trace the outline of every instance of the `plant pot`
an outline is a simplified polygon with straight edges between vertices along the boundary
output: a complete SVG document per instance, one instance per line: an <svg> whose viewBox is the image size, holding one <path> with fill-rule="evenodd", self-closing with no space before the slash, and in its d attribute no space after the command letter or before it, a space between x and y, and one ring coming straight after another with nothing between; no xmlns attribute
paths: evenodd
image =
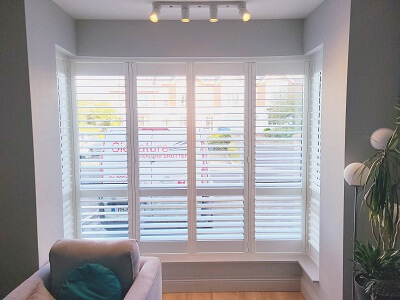
<svg viewBox="0 0 400 300"><path fill-rule="evenodd" d="M375 298L375 300L399 300L400 298L400 296L386 296L376 295Z"/></svg>
<svg viewBox="0 0 400 300"><path fill-rule="evenodd" d="M375 295L373 299L371 295L365 292L365 288L359 274L354 277L354 278L356 297L357 300L369 300L374 299L372 300L399 300L400 298L399 296Z"/></svg>
<svg viewBox="0 0 400 300"><path fill-rule="evenodd" d="M363 285L359 274L354 277L354 283L356 295L356 299L359 300L371 300L371 295L365 292L365 288Z"/></svg>

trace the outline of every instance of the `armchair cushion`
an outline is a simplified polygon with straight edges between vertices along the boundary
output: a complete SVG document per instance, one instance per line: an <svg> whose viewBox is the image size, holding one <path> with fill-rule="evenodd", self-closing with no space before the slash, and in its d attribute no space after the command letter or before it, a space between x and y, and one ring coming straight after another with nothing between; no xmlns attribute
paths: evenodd
<svg viewBox="0 0 400 300"><path fill-rule="evenodd" d="M68 274L74 269L87 263L91 263L100 264L110 269L118 278L121 284L122 290L122 295L125 296L139 272L140 260L140 255L138 245L136 240L129 240L107 241L73 240L60 240L54 244L50 251L50 291L54 297L58 299L61 286Z"/></svg>

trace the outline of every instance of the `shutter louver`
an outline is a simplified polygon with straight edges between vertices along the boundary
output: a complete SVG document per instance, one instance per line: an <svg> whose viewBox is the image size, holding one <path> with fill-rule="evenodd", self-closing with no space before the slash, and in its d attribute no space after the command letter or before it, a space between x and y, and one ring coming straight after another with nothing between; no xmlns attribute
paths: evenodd
<svg viewBox="0 0 400 300"><path fill-rule="evenodd" d="M309 110L309 149L308 186L309 184L308 193L308 243L319 253L319 238L320 208L320 171L321 149L321 106L322 84L322 71L317 71L312 75L311 82L311 90Z"/></svg>
<svg viewBox="0 0 400 300"><path fill-rule="evenodd" d="M73 238L76 236L75 231L75 221L74 184L73 151L73 145L71 103L68 74L67 69L67 64L64 60L57 58L57 84L58 102L59 116L60 136L61 158L62 189L63 203L63 216L64 238Z"/></svg>
<svg viewBox="0 0 400 300"><path fill-rule="evenodd" d="M140 236L141 242L168 242L187 241L188 235L187 196L187 134L186 68L184 64L173 65L165 64L137 64L137 98L138 140L140 204Z"/></svg>
<svg viewBox="0 0 400 300"><path fill-rule="evenodd" d="M256 241L287 240L302 240L302 207L303 199L302 194L303 134L304 87L305 83L304 64L296 64L293 72L290 64L288 70L281 69L276 73L273 64L257 65L255 115L256 119L255 130L255 223Z"/></svg>
<svg viewBox="0 0 400 300"><path fill-rule="evenodd" d="M123 64L101 64L102 69L98 69L99 65L93 65L93 71L90 64L77 64L75 81L77 110L80 181L80 188L81 234L82 238L127 238L129 234L128 218L127 175L127 139L126 116L125 79Z"/></svg>
<svg viewBox="0 0 400 300"><path fill-rule="evenodd" d="M243 64L234 65L224 64L208 65L199 65L196 71L195 89L196 129L196 175L197 197L196 201L197 213L197 241L218 240L244 240L244 171L245 143L244 139L245 125L244 117L245 93L245 80ZM206 74L215 68L216 74ZM222 71L220 76L217 71Z"/></svg>

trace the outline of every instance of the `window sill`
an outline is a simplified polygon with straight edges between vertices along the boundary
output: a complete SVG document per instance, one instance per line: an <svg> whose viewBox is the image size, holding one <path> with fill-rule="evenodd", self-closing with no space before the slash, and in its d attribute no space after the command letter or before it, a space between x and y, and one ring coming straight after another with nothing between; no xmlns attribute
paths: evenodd
<svg viewBox="0 0 400 300"><path fill-rule="evenodd" d="M299 253L200 253L195 255L187 254L143 254L146 256L156 256L160 258L163 263L201 263L224 262L279 262L283 263L288 262L297 262L313 283L319 283L319 268L315 263L308 255Z"/></svg>

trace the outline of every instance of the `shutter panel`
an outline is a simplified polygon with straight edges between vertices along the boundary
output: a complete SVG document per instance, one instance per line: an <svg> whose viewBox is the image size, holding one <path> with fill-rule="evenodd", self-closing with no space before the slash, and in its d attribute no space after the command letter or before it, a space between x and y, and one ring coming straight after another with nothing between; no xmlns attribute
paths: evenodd
<svg viewBox="0 0 400 300"><path fill-rule="evenodd" d="M139 169L140 207L140 239L144 249L154 252L180 251L177 246L167 249L166 242L188 241L187 192L187 137L186 64L149 64L139 63L137 67L137 120ZM151 248L151 242L155 242L154 248ZM149 246L143 244L147 241Z"/></svg>
<svg viewBox="0 0 400 300"><path fill-rule="evenodd" d="M57 85L58 103L59 115L60 137L61 159L62 186L63 206L63 216L64 238L73 238L76 236L75 229L75 222L74 183L73 152L73 137L71 107L71 103L68 74L67 69L67 64L65 60L57 57Z"/></svg>
<svg viewBox="0 0 400 300"><path fill-rule="evenodd" d="M310 246L312 247L311 252L312 257L317 260L317 255L313 254L315 251L319 253L319 235L320 213L320 172L321 150L321 107L322 85L322 72L320 68L316 68L316 62L314 62L314 71L311 78L311 91L309 109L309 148L308 187L308 241Z"/></svg>
<svg viewBox="0 0 400 300"><path fill-rule="evenodd" d="M197 241L214 241L233 240L244 241L244 191L245 123L244 119L245 85L244 64L197 64L195 82L196 147L197 223ZM230 251L243 251L243 242L238 248L232 247ZM199 245L200 251L208 249ZM224 251L217 247L219 251Z"/></svg>
<svg viewBox="0 0 400 300"><path fill-rule="evenodd" d="M128 238L128 208L127 185L128 180L127 163L127 149L126 106L124 64L120 63L106 63L102 64L79 63L75 64L75 80L78 129L80 197L81 225L81 238Z"/></svg>
<svg viewBox="0 0 400 300"><path fill-rule="evenodd" d="M256 241L259 241L257 248L262 250L264 244L269 250L287 250L300 251L302 235L302 184L303 146L304 88L305 83L304 68L304 63L272 64L257 64L255 111L255 186L256 190L255 197L255 223ZM287 241L287 243L265 243L261 241Z"/></svg>

